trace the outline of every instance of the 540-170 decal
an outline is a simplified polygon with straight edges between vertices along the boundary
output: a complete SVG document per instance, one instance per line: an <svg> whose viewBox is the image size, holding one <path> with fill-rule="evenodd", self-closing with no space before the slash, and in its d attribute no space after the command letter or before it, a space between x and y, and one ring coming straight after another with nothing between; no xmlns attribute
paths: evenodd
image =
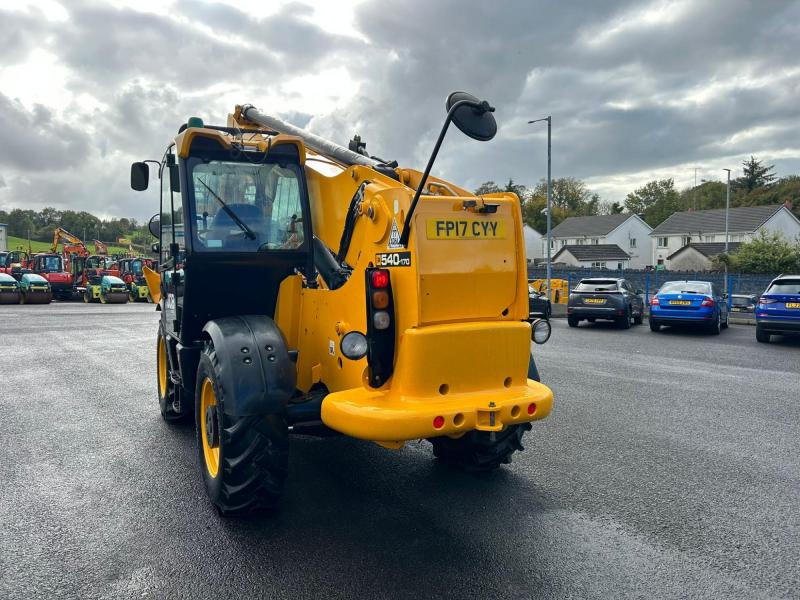
<svg viewBox="0 0 800 600"><path fill-rule="evenodd" d="M375 257L377 267L406 267L411 266L411 254L409 250L404 252L398 252L378 253Z"/></svg>

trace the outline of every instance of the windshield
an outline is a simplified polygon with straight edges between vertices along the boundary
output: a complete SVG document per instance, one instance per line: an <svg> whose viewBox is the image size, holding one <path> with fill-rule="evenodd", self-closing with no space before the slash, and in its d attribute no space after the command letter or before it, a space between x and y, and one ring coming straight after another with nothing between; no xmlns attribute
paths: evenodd
<svg viewBox="0 0 800 600"><path fill-rule="evenodd" d="M133 273L137 275L141 275L143 271L142 264L142 260L134 260L129 262L129 270Z"/></svg>
<svg viewBox="0 0 800 600"><path fill-rule="evenodd" d="M256 251L297 249L304 243L300 178L301 172L297 165L280 166L272 163L255 163L212 160L208 162L197 162L192 171L194 221L195 227L194 237L195 249L202 251Z"/></svg>
<svg viewBox="0 0 800 600"><path fill-rule="evenodd" d="M618 291L618 282L615 280L584 280L579 283L575 289L575 291L582 292L609 292Z"/></svg>
<svg viewBox="0 0 800 600"><path fill-rule="evenodd" d="M669 293L702 294L711 294L711 287L709 283L703 282L687 282L666 282L661 288L658 293Z"/></svg>
<svg viewBox="0 0 800 600"><path fill-rule="evenodd" d="M732 305L739 306L747 306L753 304L753 299L750 297L744 296L746 297L740 296L732 296L731 301Z"/></svg>
<svg viewBox="0 0 800 600"><path fill-rule="evenodd" d="M790 280L786 279L780 281L774 282L766 292L770 294L800 294L800 280Z"/></svg>
<svg viewBox="0 0 800 600"><path fill-rule="evenodd" d="M62 261L61 257L57 256L48 256L39 258L39 270L49 272L58 272L62 271Z"/></svg>

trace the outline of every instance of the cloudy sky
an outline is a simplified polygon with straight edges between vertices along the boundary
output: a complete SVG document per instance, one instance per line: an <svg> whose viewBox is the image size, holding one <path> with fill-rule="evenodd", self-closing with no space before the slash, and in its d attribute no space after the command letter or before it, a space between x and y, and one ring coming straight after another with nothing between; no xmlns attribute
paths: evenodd
<svg viewBox="0 0 800 600"><path fill-rule="evenodd" d="M53 206L144 219L154 212L155 196L134 193L127 187L130 161L159 157L176 128L192 114L222 125L235 104L249 103L344 144L356 132L366 140L369 152L422 169L444 116L444 100L450 91L465 90L492 101L501 130L492 142L478 144L452 129L445 143L435 173L471 188L488 179L533 184L546 173L546 126L526 121L553 114L553 176L581 177L606 200L622 200L627 192L653 178L673 177L681 188L696 178L721 179L723 167L737 168L750 153L774 163L780 175L800 172L800 2L769 0L615 1L556 2L552 1L387 0L270 2L251 0L130 0L109 2L70 0L0 0L0 208Z"/></svg>

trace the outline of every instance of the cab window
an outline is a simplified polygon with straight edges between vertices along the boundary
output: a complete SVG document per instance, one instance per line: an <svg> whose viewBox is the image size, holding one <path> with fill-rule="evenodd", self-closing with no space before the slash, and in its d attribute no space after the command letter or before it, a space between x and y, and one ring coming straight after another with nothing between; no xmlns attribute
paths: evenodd
<svg viewBox="0 0 800 600"><path fill-rule="evenodd" d="M194 249L198 251L247 251L294 250L303 246L304 240L300 178L302 174L299 167L293 164L259 163L214 160L204 161L197 159L193 162L190 180L193 195L189 205L193 211L194 235Z"/></svg>

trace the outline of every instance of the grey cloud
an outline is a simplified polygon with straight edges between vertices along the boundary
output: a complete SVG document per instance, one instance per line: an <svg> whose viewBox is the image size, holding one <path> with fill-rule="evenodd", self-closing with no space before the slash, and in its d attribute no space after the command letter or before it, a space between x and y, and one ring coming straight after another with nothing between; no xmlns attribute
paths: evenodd
<svg viewBox="0 0 800 600"><path fill-rule="evenodd" d="M7 66L21 62L39 43L41 34L46 30L44 18L40 10L33 9L27 12L0 10L0 21L2 25L0 29L0 64Z"/></svg>
<svg viewBox="0 0 800 600"><path fill-rule="evenodd" d="M23 171L37 172L63 169L78 164L85 159L89 152L89 140L87 134L61 121L54 116L49 108L38 104L29 107L0 94L0 161L0 165Z"/></svg>

